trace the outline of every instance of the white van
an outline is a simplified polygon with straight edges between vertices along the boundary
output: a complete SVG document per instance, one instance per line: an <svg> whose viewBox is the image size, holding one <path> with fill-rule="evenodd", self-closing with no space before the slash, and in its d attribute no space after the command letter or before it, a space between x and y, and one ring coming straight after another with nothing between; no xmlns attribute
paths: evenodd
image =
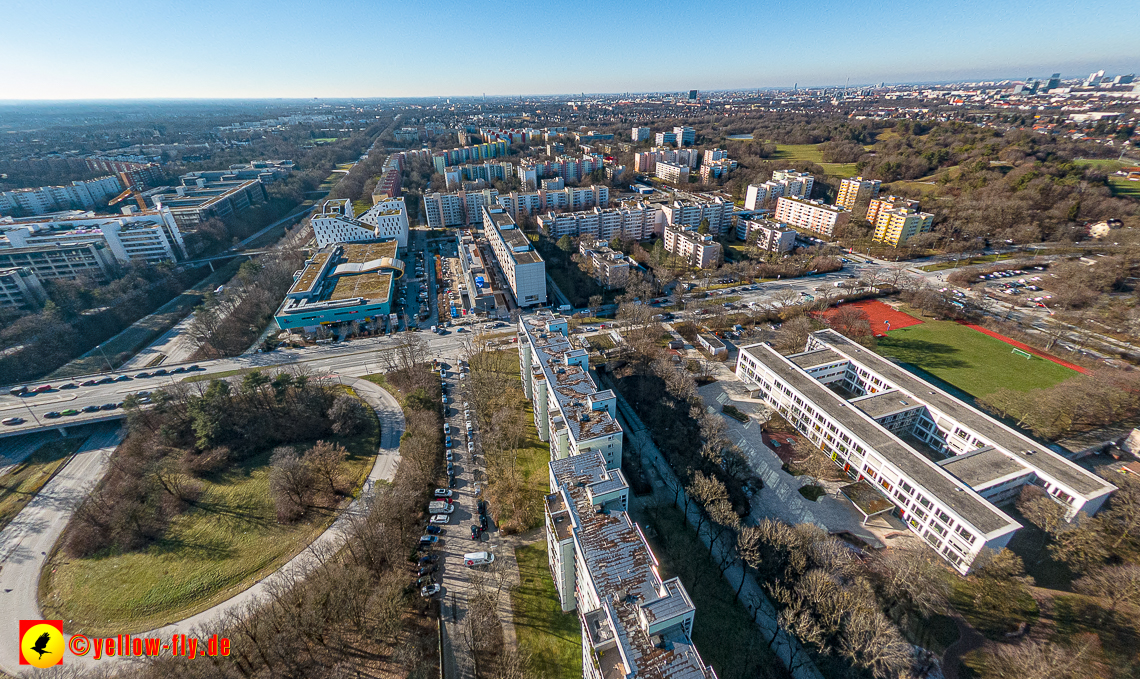
<svg viewBox="0 0 1140 679"><path fill-rule="evenodd" d="M456 506L445 501L431 501L428 506L428 514L449 514L453 512Z"/></svg>
<svg viewBox="0 0 1140 679"><path fill-rule="evenodd" d="M464 555L464 564L469 567L488 565L494 562L494 554L487 551L480 552L468 553Z"/></svg>

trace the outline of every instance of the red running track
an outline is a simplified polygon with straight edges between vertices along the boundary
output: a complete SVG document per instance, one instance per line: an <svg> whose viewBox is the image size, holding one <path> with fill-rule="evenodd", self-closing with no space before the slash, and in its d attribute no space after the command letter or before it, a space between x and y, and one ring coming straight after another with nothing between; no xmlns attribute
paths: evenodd
<svg viewBox="0 0 1140 679"><path fill-rule="evenodd" d="M959 321L959 323L1003 342L1017 348L1054 363L1073 370L1083 374L1088 374L1090 370L1062 360L1031 347L1021 342L1014 340L996 332L980 326Z"/></svg>

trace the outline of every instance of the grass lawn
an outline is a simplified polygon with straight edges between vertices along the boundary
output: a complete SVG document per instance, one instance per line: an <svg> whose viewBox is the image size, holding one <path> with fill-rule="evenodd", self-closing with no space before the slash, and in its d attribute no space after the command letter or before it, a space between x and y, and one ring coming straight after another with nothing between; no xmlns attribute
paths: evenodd
<svg viewBox="0 0 1140 679"><path fill-rule="evenodd" d="M53 553L40 578L40 602L43 613L71 621L75 630L106 635L152 629L200 612L251 586L300 551L334 520L334 510L312 510L308 520L292 525L278 525L269 493L269 449L204 482L203 494L190 509L174 518L164 536L144 550L127 553L110 553L82 559L68 559L60 552ZM373 464L379 445L379 422L371 408L372 418L367 433L352 438L327 437L347 448L346 476L351 479L355 496ZM313 442L298 443L299 450L307 449Z"/></svg>
<svg viewBox="0 0 1140 679"><path fill-rule="evenodd" d="M721 679L763 679L789 676L785 668L765 644L759 630L743 605L735 600L735 592L721 576L718 568L709 555L707 547L699 541L694 530L685 522L680 509L670 505L649 510L637 520L652 527L652 537L646 536L660 565L660 574L665 580L679 575L697 610L691 638L705 661L712 665Z"/></svg>
<svg viewBox="0 0 1140 679"><path fill-rule="evenodd" d="M1005 253L972 257L958 261L940 262L935 264L925 265L918 268L924 271L938 271L976 264L996 262L1015 258L1023 255L1019 253Z"/></svg>
<svg viewBox="0 0 1140 679"><path fill-rule="evenodd" d="M1112 176L1108 180L1110 187L1114 196L1123 197L1140 198L1140 182L1127 180L1121 177Z"/></svg>
<svg viewBox="0 0 1140 679"><path fill-rule="evenodd" d="M47 442L0 478L0 529L6 526L61 468L69 461L83 441L83 436Z"/></svg>
<svg viewBox="0 0 1140 679"><path fill-rule="evenodd" d="M1075 376L1076 372L1041 358L1026 359L1011 353L1013 347L970 328L951 321L936 321L925 318L923 324L891 331L887 336L878 340L878 352L912 365L975 397L984 397L1004 387L1023 391L1048 387ZM907 313L918 316L914 311L907 309Z"/></svg>
<svg viewBox="0 0 1140 679"><path fill-rule="evenodd" d="M582 676L581 649L581 631L578 618L573 612L563 613L559 604L556 591L547 563L548 558L545 540L541 540L534 544L516 548L515 553L520 575L520 585L510 592L514 621L520 648L530 655L532 676L554 679L576 679Z"/></svg>

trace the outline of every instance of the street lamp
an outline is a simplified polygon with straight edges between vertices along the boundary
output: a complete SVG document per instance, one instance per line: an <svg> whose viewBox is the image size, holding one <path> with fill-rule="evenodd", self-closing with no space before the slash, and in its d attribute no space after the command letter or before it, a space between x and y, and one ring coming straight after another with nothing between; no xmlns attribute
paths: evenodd
<svg viewBox="0 0 1140 679"><path fill-rule="evenodd" d="M30 407L27 401L21 396L22 403L36 422L37 426L42 426L42 424L37 417Z"/></svg>
<svg viewBox="0 0 1140 679"><path fill-rule="evenodd" d="M103 349L103 345L98 343L97 347L106 362L108 366L108 372L113 372L114 370L113 365L108 358Z"/></svg>

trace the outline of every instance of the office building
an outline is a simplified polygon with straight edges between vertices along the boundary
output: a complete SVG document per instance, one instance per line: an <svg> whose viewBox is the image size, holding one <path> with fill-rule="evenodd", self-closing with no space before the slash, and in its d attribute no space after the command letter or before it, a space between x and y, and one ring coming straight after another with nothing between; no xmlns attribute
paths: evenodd
<svg viewBox="0 0 1140 679"><path fill-rule="evenodd" d="M850 215L850 211L844 208L804 199L782 197L778 199L774 219L801 229L809 230L825 236L831 236L836 228L846 224Z"/></svg>
<svg viewBox="0 0 1140 679"><path fill-rule="evenodd" d="M585 238L580 241L579 252L588 262L591 275L602 287L608 290L624 288L628 280L631 261L624 253L611 249L608 245L608 241Z"/></svg>
<svg viewBox="0 0 1140 679"><path fill-rule="evenodd" d="M334 326L356 322L366 328L390 315L395 280L404 274L404 263L396 257L398 245L395 240L335 244L321 249L308 261L290 289L275 316L278 327L284 330L301 329L310 333L321 326Z"/></svg>
<svg viewBox="0 0 1140 679"><path fill-rule="evenodd" d="M247 163L230 165L228 170L204 171L196 171L185 174L181 178L183 185L193 185L199 177L209 182L256 180L265 183L271 183L287 177L295 167L295 163L290 160L258 160Z"/></svg>
<svg viewBox="0 0 1140 679"><path fill-rule="evenodd" d="M740 218L737 223L737 235L739 239L761 250L774 253L787 253L792 251L795 245L796 231L785 224L767 219L746 219Z"/></svg>
<svg viewBox="0 0 1140 679"><path fill-rule="evenodd" d="M394 239L402 249L407 247L409 233L406 206L402 197L378 202L358 217L354 213L351 202L346 199L336 199L324 201L315 212L310 220L318 246L322 248L337 243L366 241L380 239Z"/></svg>
<svg viewBox="0 0 1140 679"><path fill-rule="evenodd" d="M267 197L264 186L259 180L225 180L213 181L190 175L183 175L183 185L151 194L155 206L169 209L180 228L189 229L209 219L225 219L266 201Z"/></svg>
<svg viewBox="0 0 1140 679"><path fill-rule="evenodd" d="M693 128L686 126L673 127L673 134L675 138L675 142L678 147L692 145L695 143L695 131Z"/></svg>
<svg viewBox="0 0 1140 679"><path fill-rule="evenodd" d="M872 240L898 247L904 244L910 238L921 233L928 232L932 229L933 219L933 214L919 212L913 208L896 208L879 211L876 220Z"/></svg>
<svg viewBox="0 0 1140 679"><path fill-rule="evenodd" d="M658 161L655 166L655 176L667 182L676 184L687 183L689 175L690 169L687 165L682 165L675 163L663 161Z"/></svg>
<svg viewBox="0 0 1140 679"><path fill-rule="evenodd" d="M118 271L118 262L105 240L96 236L94 240L12 248L0 247L0 269L26 268L32 271L39 280L68 280L87 279L98 282L106 282Z"/></svg>
<svg viewBox="0 0 1140 679"><path fill-rule="evenodd" d="M631 137L633 142L638 142L647 141L650 137L652 133L650 127L633 127L632 130Z"/></svg>
<svg viewBox="0 0 1140 679"><path fill-rule="evenodd" d="M488 240L497 263L519 308L546 304L546 285L545 264L541 257L534 249L528 237L518 229L513 219L502 207L486 205L482 207L484 235Z"/></svg>
<svg viewBox="0 0 1140 679"><path fill-rule="evenodd" d="M518 324L520 365L524 391L533 404L536 425L540 439L549 443L551 460L600 453L606 469L617 470L621 468L623 432L616 418L616 396L612 390L599 390L590 375L587 352L570 344L567 319L547 311L521 316Z"/></svg>
<svg viewBox="0 0 1140 679"><path fill-rule="evenodd" d="M702 658L690 638L696 609L679 578L662 579L655 557L642 532L628 514L629 487L619 469L607 469L597 454L550 461L550 494L544 498L548 562L563 611L577 610L581 631L583 678L588 679L716 679L716 673Z"/></svg>
<svg viewBox="0 0 1140 679"><path fill-rule="evenodd" d="M709 234L715 237L727 232L731 226L733 204L717 196L710 200L700 199L677 199L670 203L659 205L664 217L665 225L670 226L686 226L699 227L702 221L708 220Z"/></svg>
<svg viewBox="0 0 1140 679"><path fill-rule="evenodd" d="M881 180L865 180L860 176L842 179L837 199L835 204L854 211L857 206L865 205L878 196Z"/></svg>
<svg viewBox="0 0 1140 679"><path fill-rule="evenodd" d="M119 177L110 176L84 181L74 181L68 186L50 186L0 191L0 215L41 216L54 212L72 209L82 209L91 210L103 205L122 191L123 187Z"/></svg>
<svg viewBox="0 0 1140 679"><path fill-rule="evenodd" d="M37 310L42 307L48 298L47 294L36 275L29 267L0 267L0 310L7 312L15 311L20 312L29 312Z"/></svg>
<svg viewBox="0 0 1140 679"><path fill-rule="evenodd" d="M722 249L720 244L715 241L711 235L698 233L698 228L690 226L666 226L664 233L664 246L666 251L685 261L691 266L702 269L709 268L714 268L722 262Z"/></svg>
<svg viewBox="0 0 1140 679"><path fill-rule="evenodd" d="M1012 503L1026 484L1040 485L1072 518L1081 510L1092 516L1116 488L1107 482L993 418L831 329L812 333L804 352L784 357L766 343L741 347L735 374L750 387L754 396L769 405L815 444L856 482L852 495L866 498L872 489L889 502L907 527L964 575L983 548L999 550L1021 526L998 506Z"/></svg>
<svg viewBox="0 0 1140 679"><path fill-rule="evenodd" d="M143 261L153 263L186 259L187 253L180 229L170 210L163 208L128 214L98 216L93 213L81 213L64 216L15 219L9 218L0 219L0 250L42 247L68 247L93 241L105 243L114 258L120 264Z"/></svg>

